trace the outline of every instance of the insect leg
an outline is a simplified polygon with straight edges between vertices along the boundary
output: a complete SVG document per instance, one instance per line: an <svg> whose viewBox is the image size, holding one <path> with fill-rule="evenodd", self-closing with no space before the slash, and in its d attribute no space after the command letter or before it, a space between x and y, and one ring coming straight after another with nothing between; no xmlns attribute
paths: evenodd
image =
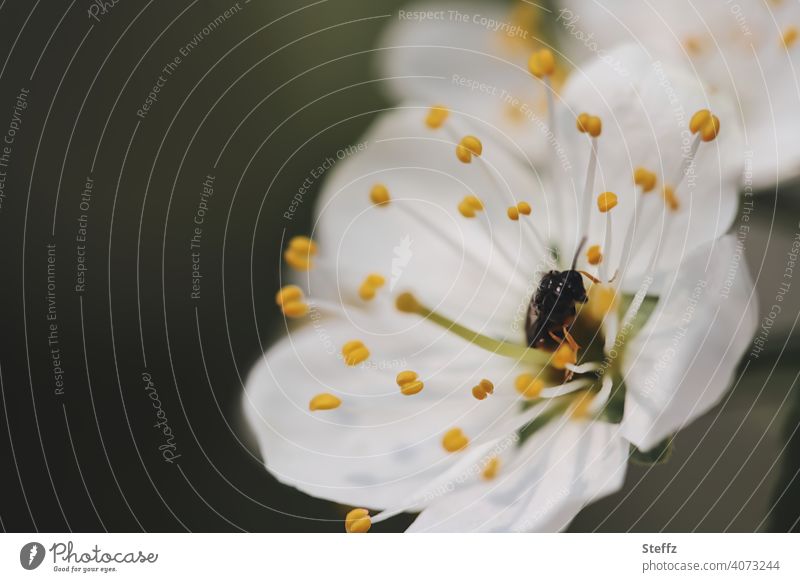
<svg viewBox="0 0 800 582"><path fill-rule="evenodd" d="M589 279L594 283L597 284L601 283L601 281L586 271L580 270L581 271L577 271Z"/></svg>

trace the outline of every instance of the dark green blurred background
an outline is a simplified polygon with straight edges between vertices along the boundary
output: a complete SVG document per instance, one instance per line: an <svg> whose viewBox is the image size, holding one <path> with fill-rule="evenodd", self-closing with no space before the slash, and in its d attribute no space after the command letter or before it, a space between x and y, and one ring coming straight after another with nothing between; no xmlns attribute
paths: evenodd
<svg viewBox="0 0 800 582"><path fill-rule="evenodd" d="M1 522L3 530L78 531L340 531L344 509L279 485L264 470L238 417L242 383L254 361L281 330L272 298L277 287L281 237L308 232L314 200L307 196L291 222L281 216L309 172L333 152L357 141L379 110L390 105L371 56L382 28L394 18L401 1L239 2L239 10L198 43L168 77L144 120L136 115L162 70L207 24L237 3L230 0L121 1L92 20L90 0L5 0L0 6L0 133L5 131L21 88L31 91L10 160L0 220L3 282L0 286L2 401L0 420ZM798 338L790 335L798 314L797 290L793 290L770 337L769 352L752 362L728 400L679 436L671 463L651 469L632 467L623 491L583 511L572 530L788 530L800 514L798 423ZM747 255L767 306L771 304L800 215L800 188L787 186L758 197L755 210L759 233L748 240ZM191 300L192 264L189 244L203 181L214 175L214 189L201 235L201 298ZM47 244L55 244L55 298L64 394L55 393L48 329ZM176 463L163 461L152 405L145 388L144 373L151 377L174 436ZM87 214L86 289L75 292L78 217ZM377 531L401 531L412 518L400 517L375 527ZM94 182L89 210L79 207L87 176Z"/></svg>

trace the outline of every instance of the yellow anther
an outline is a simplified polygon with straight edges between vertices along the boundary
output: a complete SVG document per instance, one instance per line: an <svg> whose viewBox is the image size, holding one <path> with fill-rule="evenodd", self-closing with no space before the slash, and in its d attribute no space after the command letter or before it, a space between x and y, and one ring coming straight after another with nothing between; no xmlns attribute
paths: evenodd
<svg viewBox="0 0 800 582"><path fill-rule="evenodd" d="M468 195L470 196L465 197L464 201L476 210L483 210L484 206L482 201L477 197L473 195Z"/></svg>
<svg viewBox="0 0 800 582"><path fill-rule="evenodd" d="M486 464L482 472L482 477L486 480L491 480L495 478L499 470L500 466L500 459L495 456L489 459Z"/></svg>
<svg viewBox="0 0 800 582"><path fill-rule="evenodd" d="M463 201L458 204L458 210L463 216L467 218L471 218L475 217L476 213L474 209L470 205Z"/></svg>
<svg viewBox="0 0 800 582"><path fill-rule="evenodd" d="M606 316L616 304L616 293L613 287L606 285L592 285L588 292L589 301L586 307L589 316L596 322L602 322Z"/></svg>
<svg viewBox="0 0 800 582"><path fill-rule="evenodd" d="M790 26L783 32L781 40L783 44L787 49L794 45L798 39L798 37L800 34L796 26Z"/></svg>
<svg viewBox="0 0 800 582"><path fill-rule="evenodd" d="M602 132L602 122L599 117L590 115L586 113L581 113L576 120L576 128L582 133L587 133L592 137L598 137Z"/></svg>
<svg viewBox="0 0 800 582"><path fill-rule="evenodd" d="M471 218L475 217L477 211L481 211L484 207L482 201L474 195L468 195L458 204L458 210L464 217Z"/></svg>
<svg viewBox="0 0 800 582"><path fill-rule="evenodd" d="M376 273L373 273L368 275L365 281L374 287L378 288L383 286L386 282L385 278L381 275Z"/></svg>
<svg viewBox="0 0 800 582"><path fill-rule="evenodd" d="M400 311L406 313L420 313L423 309L421 304L416 299L413 294L407 292L399 295L396 299L396 308Z"/></svg>
<svg viewBox="0 0 800 582"><path fill-rule="evenodd" d="M544 382L531 374L526 373L518 376L515 381L515 387L518 393L527 399L534 399L539 396L544 387Z"/></svg>
<svg viewBox="0 0 800 582"><path fill-rule="evenodd" d="M290 318L296 318L301 317L307 314L309 309L308 305L304 301L304 296L302 291L297 285L289 285L280 289L275 295L276 304L281 307L283 314Z"/></svg>
<svg viewBox="0 0 800 582"><path fill-rule="evenodd" d="M494 390L494 386L492 382L486 379L482 379L477 385L472 388L472 393L475 398L479 400L485 399L488 395L492 394Z"/></svg>
<svg viewBox="0 0 800 582"><path fill-rule="evenodd" d="M442 445L445 450L452 453L462 450L468 446L469 440L460 428L452 428L443 435L442 441Z"/></svg>
<svg viewBox="0 0 800 582"><path fill-rule="evenodd" d="M376 205L381 206L386 205L390 202L391 198L388 190L386 186L382 184L378 183L373 186L370 191L370 198L372 202Z"/></svg>
<svg viewBox="0 0 800 582"><path fill-rule="evenodd" d="M432 129L436 129L442 126L446 120L449 114L449 110L443 105L436 105L431 107L426 118L425 122L428 127Z"/></svg>
<svg viewBox="0 0 800 582"><path fill-rule="evenodd" d="M370 352L362 342L358 340L353 340L344 344L342 348L342 353L345 363L350 366L354 366L366 360L370 356Z"/></svg>
<svg viewBox="0 0 800 582"><path fill-rule="evenodd" d="M338 408L341 404L341 400L333 394L327 393L320 393L312 398L309 403L309 410L313 411L322 410L329 410Z"/></svg>
<svg viewBox="0 0 800 582"><path fill-rule="evenodd" d="M676 211L679 209L680 205L679 201L673 189L669 186L665 185L662 189L662 193L663 199L665 203L670 210Z"/></svg>
<svg viewBox="0 0 800 582"><path fill-rule="evenodd" d="M402 386L410 382L417 380L418 376L416 372L409 370L403 371L397 374L396 379L399 386Z"/></svg>
<svg viewBox="0 0 800 582"><path fill-rule="evenodd" d="M287 285L282 288L276 293L275 300L277 305L282 306L286 303L289 303L302 300L304 296L301 288L295 285Z"/></svg>
<svg viewBox="0 0 800 582"><path fill-rule="evenodd" d="M588 248L586 255L588 262L592 265L597 265L601 263L603 259L603 256L599 245L593 245Z"/></svg>
<svg viewBox="0 0 800 582"><path fill-rule="evenodd" d="M378 289L385 284L385 280L380 274L369 274L359 288L359 295L363 300L368 301L374 298Z"/></svg>
<svg viewBox="0 0 800 582"><path fill-rule="evenodd" d="M424 386L423 382L418 380L418 373L409 370L400 372L396 377L396 381L401 390L401 393L405 395L412 395L416 394L422 390Z"/></svg>
<svg viewBox="0 0 800 582"><path fill-rule="evenodd" d="M598 208L600 212L605 213L609 211L614 208L617 204L618 200L616 195L612 192L603 192L598 196L597 201Z"/></svg>
<svg viewBox="0 0 800 582"><path fill-rule="evenodd" d="M456 146L456 154L459 160L465 163L471 163L473 155L479 157L482 153L482 143L477 137L469 135L461 139L460 143Z"/></svg>
<svg viewBox="0 0 800 582"><path fill-rule="evenodd" d="M305 271L312 267L311 257L317 254L317 245L310 238L303 236L296 236L291 239L288 247L284 254L284 258L289 266L294 269Z"/></svg>
<svg viewBox="0 0 800 582"><path fill-rule="evenodd" d="M308 237L300 235L302 236L296 236L291 239L290 238L289 249L295 252L306 253L313 255L317 254L317 246L315 242Z"/></svg>
<svg viewBox="0 0 800 582"><path fill-rule="evenodd" d="M691 118L689 126L690 131L694 134L699 133L703 142L709 142L714 140L718 135L720 128L720 120L707 109L703 109L696 112Z"/></svg>
<svg viewBox="0 0 800 582"><path fill-rule="evenodd" d="M345 520L345 529L347 533L366 533L371 527L371 521L368 510L361 508L356 508L347 513Z"/></svg>
<svg viewBox="0 0 800 582"><path fill-rule="evenodd" d="M594 394L590 391L586 390L577 393L573 399L570 411L571 418L575 420L585 419L589 415L590 407L594 398Z"/></svg>
<svg viewBox="0 0 800 582"><path fill-rule="evenodd" d="M540 78L552 75L555 71L555 59L553 53L549 49L543 48L533 53L529 59L528 66L530 71L535 77Z"/></svg>
<svg viewBox="0 0 800 582"><path fill-rule="evenodd" d="M300 302L288 302L281 306L281 309L284 315L289 318L299 318L304 316L309 312L309 307L306 303Z"/></svg>
<svg viewBox="0 0 800 582"><path fill-rule="evenodd" d="M569 364L575 364L577 360L576 354L566 342L560 345L553 355L552 360L552 366L557 369L564 370Z"/></svg>
<svg viewBox="0 0 800 582"><path fill-rule="evenodd" d="M634 172L633 178L635 184L641 187L643 192L650 192L655 188L657 180L656 174L642 167L637 167Z"/></svg>
<svg viewBox="0 0 800 582"><path fill-rule="evenodd" d="M370 301L375 297L376 293L376 288L365 283L360 286L358 292L361 299L365 301Z"/></svg>
<svg viewBox="0 0 800 582"><path fill-rule="evenodd" d="M507 214L510 219L514 221L517 221L521 215L530 215L532 211L532 206L528 203L523 201L514 206L507 208Z"/></svg>

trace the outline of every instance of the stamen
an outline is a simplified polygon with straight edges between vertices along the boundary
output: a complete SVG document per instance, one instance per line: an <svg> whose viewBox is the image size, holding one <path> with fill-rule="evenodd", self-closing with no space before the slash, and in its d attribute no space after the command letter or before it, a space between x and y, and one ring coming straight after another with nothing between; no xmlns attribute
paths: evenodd
<svg viewBox="0 0 800 582"><path fill-rule="evenodd" d="M597 265L601 263L603 256L601 249L599 245L593 245L588 248L586 255L587 255L587 261L592 265Z"/></svg>
<svg viewBox="0 0 800 582"><path fill-rule="evenodd" d="M598 209L603 213L607 213L617 205L618 199L616 195L612 192L603 192L598 196L597 201Z"/></svg>
<svg viewBox="0 0 800 582"><path fill-rule="evenodd" d="M370 352L360 340L353 340L344 344L342 348L342 352L346 365L350 366L354 366L366 360L370 356Z"/></svg>
<svg viewBox="0 0 800 582"><path fill-rule="evenodd" d="M667 205L673 211L678 209L679 203L675 193L693 164L701 142L711 142L718 136L720 128L719 119L708 110L704 109L696 112L692 117L689 124L689 129L696 136L689 153L682 162L677 178L674 182L674 186L663 188L662 194ZM652 255L649 269L651 274L656 271L663 249L663 244L657 244ZM668 214L667 220L669 221L672 214ZM630 310L634 307L632 303Z"/></svg>
<svg viewBox="0 0 800 582"><path fill-rule="evenodd" d="M652 191L655 187L657 182L657 178L656 174L642 167L637 167L634 172L633 179L634 177L634 183L642 188L642 192L645 193Z"/></svg>
<svg viewBox="0 0 800 582"><path fill-rule="evenodd" d="M604 242L604 248L606 253L610 256L612 251L612 236L613 232L612 219L612 213L609 211L617 205L617 197L613 193L605 192L606 198L605 205L608 210L603 211L601 206L601 212L605 212L606 220ZM601 263L599 269L599 276L602 281L610 282L610 280L606 263Z"/></svg>
<svg viewBox="0 0 800 582"><path fill-rule="evenodd" d="M577 129L582 133L586 133L593 137L598 137L602 132L602 121L599 117L590 115L586 113L582 113L577 117L576 124Z"/></svg>
<svg viewBox="0 0 800 582"><path fill-rule="evenodd" d="M491 480L496 477L500 467L500 461L499 457L495 456L489 459L486 464L482 472L483 479L487 480Z"/></svg>
<svg viewBox="0 0 800 582"><path fill-rule="evenodd" d="M459 212L466 218L473 218L476 216L476 212L484 210L484 206L481 200L477 197L473 195L466 196L459 204L458 207Z"/></svg>
<svg viewBox="0 0 800 582"><path fill-rule="evenodd" d="M550 77L555 71L555 61L553 53L549 49L543 48L533 53L529 59L528 66L531 73L537 78Z"/></svg>
<svg viewBox="0 0 800 582"><path fill-rule="evenodd" d="M796 26L789 26L782 35L781 39L784 47L788 49L792 47L796 42L800 33Z"/></svg>
<svg viewBox="0 0 800 582"><path fill-rule="evenodd" d="M396 300L396 306L399 311L423 316L429 321L440 326L471 343L495 354L512 358L540 367L546 365L549 359L548 354L542 352L523 345L497 340L473 331L434 311L421 304L412 293L401 293Z"/></svg>
<svg viewBox="0 0 800 582"><path fill-rule="evenodd" d="M385 278L378 274L372 274L368 275L359 288L359 295L363 300L368 301L372 300L375 297L377 290L385 284Z"/></svg>
<svg viewBox="0 0 800 582"><path fill-rule="evenodd" d="M468 438L461 429L456 427L449 430L445 433L442 439L442 445L445 450L452 453L460 451L464 449L468 446L469 442Z"/></svg>
<svg viewBox="0 0 800 582"><path fill-rule="evenodd" d="M533 53L529 59L528 66L531 73L534 77L541 79L544 85L547 110L548 124L545 132L550 142L554 144L558 144L554 94L554 90L551 78L555 71L555 61L552 51L545 48ZM553 190L555 204L556 216L561 216L563 210L561 198L561 191L560 182L556 180ZM556 147L549 147L552 167L557 167L559 162Z"/></svg>
<svg viewBox="0 0 800 582"><path fill-rule="evenodd" d="M629 222L624 241L622 254L620 258L620 264L628 264L632 256L632 249L636 228L641 224L644 205L644 200L635 201L635 209L633 219ZM657 178L656 174L642 167L637 167L634 172L633 177L634 183L640 187L643 195L655 189L657 182Z"/></svg>
<svg viewBox="0 0 800 582"><path fill-rule="evenodd" d="M590 147L590 157L588 163L583 195L583 210L580 217L579 230L583 238L588 236L591 223L591 193L594 187L595 178L597 166L597 155L598 143L597 139L602 131L602 123L600 118L586 113L581 113L576 120L577 129L582 133L586 133L591 136Z"/></svg>
<svg viewBox="0 0 800 582"><path fill-rule="evenodd" d="M538 378L531 374L526 373L518 376L515 381L515 387L518 393L528 400L531 400L539 397L544 387L544 382Z"/></svg>
<svg viewBox="0 0 800 582"><path fill-rule="evenodd" d="M438 129L443 125L449 115L449 111L444 105L436 105L431 107L426 118L425 122L428 127L432 129Z"/></svg>
<svg viewBox="0 0 800 582"><path fill-rule="evenodd" d="M521 214L526 216L531 214L532 209L529 203L522 201L517 204L516 206L512 206L507 209L507 214L509 218L513 221L518 221Z"/></svg>
<svg viewBox="0 0 800 582"><path fill-rule="evenodd" d="M712 141L717 137L720 127L720 120L707 109L703 109L696 112L690 120L689 129L694 134L699 134L704 142Z"/></svg>
<svg viewBox="0 0 800 582"><path fill-rule="evenodd" d="M310 238L303 236L296 236L291 239L288 247L284 254L284 258L286 262L291 268L301 271L307 271L313 266L311 257L317 254L317 245Z"/></svg>
<svg viewBox="0 0 800 582"><path fill-rule="evenodd" d="M378 183L373 186L370 192L370 198L373 203L378 206L383 206L388 205L391 199L389 192L386 186L382 184Z"/></svg>
<svg viewBox="0 0 800 582"><path fill-rule="evenodd" d="M356 508L347 513L345 520L345 529L347 533L366 533L371 527L371 521L368 510L361 508Z"/></svg>
<svg viewBox="0 0 800 582"><path fill-rule="evenodd" d="M330 410L338 408L341 404L341 399L330 393L320 393L312 398L309 403L309 410L313 411L322 410Z"/></svg>
<svg viewBox="0 0 800 582"><path fill-rule="evenodd" d="M479 400L485 399L488 395L492 394L494 390L494 386L492 382L486 379L482 379L477 385L472 388L472 393L475 398Z"/></svg>
<svg viewBox="0 0 800 582"><path fill-rule="evenodd" d="M479 157L482 152L482 143L477 137L469 135L462 138L456 148L456 155L459 160L464 163L471 163L473 155Z"/></svg>
<svg viewBox="0 0 800 582"><path fill-rule="evenodd" d="M304 301L304 294L300 287L293 285L287 285L280 289L275 296L276 303L281 309L284 315L290 318L298 318L307 314L309 310L309 306Z"/></svg>
<svg viewBox="0 0 800 582"><path fill-rule="evenodd" d="M409 370L400 372L396 377L396 381L401 390L401 393L405 395L413 395L418 393L422 390L424 386L423 382L418 380L418 374L413 371Z"/></svg>
<svg viewBox="0 0 800 582"><path fill-rule="evenodd" d="M665 203L669 209L673 211L677 211L680 206L679 201L673 189L669 185L664 185L662 189L662 196Z"/></svg>

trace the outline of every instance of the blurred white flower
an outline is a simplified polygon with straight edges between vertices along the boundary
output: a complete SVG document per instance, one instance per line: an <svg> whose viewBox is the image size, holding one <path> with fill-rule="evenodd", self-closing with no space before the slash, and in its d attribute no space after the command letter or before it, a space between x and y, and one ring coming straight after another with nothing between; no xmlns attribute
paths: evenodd
<svg viewBox="0 0 800 582"><path fill-rule="evenodd" d="M470 115L409 104L381 117L366 137L367 149L333 169L319 203L314 241L300 237L290 240L284 257L302 276L280 291L276 300L286 316L311 319L267 351L248 378L244 408L271 474L307 493L357 507L347 516L346 530L358 532L401 511L421 511L411 531L547 531L563 529L584 505L621 487L631 445L648 452L720 400L755 329L753 286L734 236L725 236L736 211L741 161L741 138L731 106L723 100L709 102L692 76L651 62L635 48L625 47L612 54L625 68L624 74L600 60L573 74L564 88L553 129L558 163L542 174L508 153L517 147L505 132ZM545 279L566 284L568 278L573 291L546 293L551 312L531 312L531 302ZM413 240L395 295L386 286L399 241ZM579 287L588 287L588 302L583 304Z"/></svg>
<svg viewBox="0 0 800 582"><path fill-rule="evenodd" d="M519 1L505 7L491 2L475 3L440 0L415 3L401 10L378 43L378 68L387 81L390 96L400 102L445 103L449 108L477 117L501 130L532 159L544 159L548 150L547 100L554 95L547 84L558 90L563 79L561 73L554 78L536 79L529 74L528 61L533 51L544 47L539 27L549 12L532 3Z"/></svg>
<svg viewBox="0 0 800 582"><path fill-rule="evenodd" d="M800 3L792 0L739 0L732 2L673 0L666 2L633 2L622 0L559 0L560 9L555 15L561 37L571 40L566 49L578 61L623 42L637 42L650 51L654 59L669 59L688 67L705 82L710 92L726 92L735 99L745 126L746 147L753 153L747 169L755 188L764 188L800 175L800 143L795 130L800 124L800 85L798 81L798 68L800 64Z"/></svg>

